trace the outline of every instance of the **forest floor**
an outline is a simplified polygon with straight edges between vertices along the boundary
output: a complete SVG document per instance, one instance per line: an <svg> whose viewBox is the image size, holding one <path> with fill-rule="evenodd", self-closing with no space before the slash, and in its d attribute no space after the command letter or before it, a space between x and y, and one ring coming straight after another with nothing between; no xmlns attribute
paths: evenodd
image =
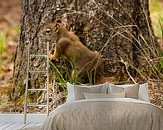
<svg viewBox="0 0 163 130"><path fill-rule="evenodd" d="M0 63L0 85L2 86L7 85L12 77L13 73L13 61L17 44L18 44L19 34L19 28L21 12L20 3L21 3L20 0L7 0L7 2L3 0L0 0L0 31L1 35L0 40L4 40L5 44L3 50L2 50L3 52L1 57L2 59L2 63ZM2 37L2 32L5 35L3 36Z"/></svg>
<svg viewBox="0 0 163 130"><path fill-rule="evenodd" d="M12 82L13 73L14 63L14 57L17 45L18 45L19 33L20 26L21 8L21 0L0 0L0 45L0 51L2 51L2 54L0 54L0 109L7 108L5 107L9 108L11 104L13 107L13 103L10 101L10 97Z"/></svg>
<svg viewBox="0 0 163 130"><path fill-rule="evenodd" d="M20 26L21 8L21 0L0 0L0 42L4 42L5 43L3 47L0 46L0 51L2 51L2 56L0 53L0 113L3 112L9 112L14 111L12 110L17 108L14 103L10 101L12 90L12 82L14 63L14 57L17 45L18 45L19 33ZM161 39L161 33L158 20L160 18L162 18L162 23L163 21L163 2L158 2L160 3L152 3L151 8L151 16L156 36L157 35L160 46L163 50L163 36ZM155 84L150 84L152 89L150 89L150 93L152 93L150 98L154 104L161 106L160 101L160 99L163 100L163 93L162 89L159 90L152 86ZM22 110L19 106L18 110L19 108L18 112Z"/></svg>

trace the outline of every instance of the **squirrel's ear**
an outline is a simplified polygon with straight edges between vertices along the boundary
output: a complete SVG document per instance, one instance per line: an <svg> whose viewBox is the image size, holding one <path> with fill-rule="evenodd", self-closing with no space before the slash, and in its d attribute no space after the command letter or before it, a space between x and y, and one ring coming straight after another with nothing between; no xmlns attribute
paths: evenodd
<svg viewBox="0 0 163 130"><path fill-rule="evenodd" d="M58 31L62 26L62 20L61 19L57 19L55 23L56 31L57 33Z"/></svg>
<svg viewBox="0 0 163 130"><path fill-rule="evenodd" d="M59 18L57 21L56 19L56 23L62 23L62 22Z"/></svg>
<svg viewBox="0 0 163 130"><path fill-rule="evenodd" d="M61 25L58 23L57 22L55 28L56 26L56 30L54 31L58 32L58 30L59 30Z"/></svg>

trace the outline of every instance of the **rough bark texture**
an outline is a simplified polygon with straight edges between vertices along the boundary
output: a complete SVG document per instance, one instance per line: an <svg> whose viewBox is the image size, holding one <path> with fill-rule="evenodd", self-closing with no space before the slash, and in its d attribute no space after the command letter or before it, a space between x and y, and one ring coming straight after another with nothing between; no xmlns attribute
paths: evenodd
<svg viewBox="0 0 163 130"><path fill-rule="evenodd" d="M41 29L45 24L50 23L54 21L58 18L62 18L67 24L67 27L69 30L73 28L80 39L84 44L92 50L100 51L105 59L105 75L115 75L117 79L121 80L126 77L129 77L126 71L127 64L125 68L124 62L130 64L129 70L132 76L136 74L134 70L131 66L138 68L142 66L144 71L148 70L148 63L150 58L156 56L155 47L155 40L149 14L148 4L148 0L23 0L22 11L23 11L22 15L20 41L15 59L14 84L15 82L15 95L20 96L23 92L24 85L24 81L26 77L27 57L27 47L26 43L28 40L31 44L31 53L38 54L46 54L46 44L39 37L39 33ZM34 74L29 76L36 80L31 81L31 86L38 86L44 83L44 74L41 79L41 74ZM43 63L43 59L31 59L33 65L38 69L42 69L45 64Z"/></svg>

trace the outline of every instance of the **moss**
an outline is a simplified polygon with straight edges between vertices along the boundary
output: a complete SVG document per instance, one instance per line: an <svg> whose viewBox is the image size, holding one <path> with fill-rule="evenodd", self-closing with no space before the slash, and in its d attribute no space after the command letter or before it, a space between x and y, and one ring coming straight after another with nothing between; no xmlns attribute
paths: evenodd
<svg viewBox="0 0 163 130"><path fill-rule="evenodd" d="M15 105L18 106L23 106L24 104L24 95L21 96L17 99L15 101Z"/></svg>

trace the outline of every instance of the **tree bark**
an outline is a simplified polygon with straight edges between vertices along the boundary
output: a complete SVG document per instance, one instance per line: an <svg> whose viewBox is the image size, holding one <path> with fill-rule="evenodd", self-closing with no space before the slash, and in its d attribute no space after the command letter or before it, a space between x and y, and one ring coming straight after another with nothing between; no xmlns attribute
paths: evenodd
<svg viewBox="0 0 163 130"><path fill-rule="evenodd" d="M67 25L67 29L69 30L73 28L80 39L89 49L99 51L103 56L105 60L105 70L104 74L108 76L114 75L119 81L125 80L129 78L137 76L143 79L147 78L146 74L150 72L151 75L157 74L154 63L149 59L156 58L158 55L156 51L155 38L151 24L151 23L148 5L148 0L23 0L22 9L21 30L20 37L20 41L17 50L15 58L14 80L15 88L15 97L18 97L23 94L24 90L24 82L26 77L27 57L27 47L26 43L28 40L31 45L31 53L38 54L46 54L46 45L44 41L39 37L39 33L44 25L48 23L54 22L57 18L61 18ZM36 80L31 81L29 85L37 87L45 82L45 76L38 74L34 74L29 77ZM34 66L29 68L34 69L35 66L37 69L44 69L44 59L31 59L32 63ZM153 69L148 69L151 67Z"/></svg>

